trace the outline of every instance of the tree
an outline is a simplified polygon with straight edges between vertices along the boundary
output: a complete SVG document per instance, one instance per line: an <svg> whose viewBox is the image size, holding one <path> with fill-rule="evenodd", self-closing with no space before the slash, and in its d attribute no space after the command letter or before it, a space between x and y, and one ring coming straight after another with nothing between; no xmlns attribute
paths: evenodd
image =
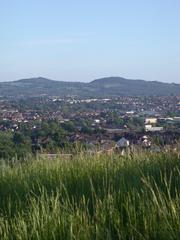
<svg viewBox="0 0 180 240"><path fill-rule="evenodd" d="M11 159L15 157L15 151L13 141L13 136L11 132L0 132L0 158L7 159Z"/></svg>
<svg viewBox="0 0 180 240"><path fill-rule="evenodd" d="M63 122L62 126L66 131L71 132L75 131L75 126L73 122L71 121L68 122L64 123Z"/></svg>
<svg viewBox="0 0 180 240"><path fill-rule="evenodd" d="M23 135L23 133L17 132L16 132L13 137L13 141L16 154L18 158L25 158L27 155L32 153L32 146L31 139L27 136Z"/></svg>

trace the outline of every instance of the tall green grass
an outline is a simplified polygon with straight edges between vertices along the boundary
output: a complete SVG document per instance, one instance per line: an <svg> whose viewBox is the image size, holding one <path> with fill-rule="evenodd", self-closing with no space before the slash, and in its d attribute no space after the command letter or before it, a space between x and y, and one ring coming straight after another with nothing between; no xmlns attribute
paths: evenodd
<svg viewBox="0 0 180 240"><path fill-rule="evenodd" d="M0 239L16 239L20 240L33 239L75 239L103 239L143 239L180 239L180 160L177 154L166 153L152 154L141 153L126 157L122 157L117 154L109 156L104 155L100 156L91 156L80 154L71 160L33 160L23 164L12 167L4 166L0 167Z"/></svg>

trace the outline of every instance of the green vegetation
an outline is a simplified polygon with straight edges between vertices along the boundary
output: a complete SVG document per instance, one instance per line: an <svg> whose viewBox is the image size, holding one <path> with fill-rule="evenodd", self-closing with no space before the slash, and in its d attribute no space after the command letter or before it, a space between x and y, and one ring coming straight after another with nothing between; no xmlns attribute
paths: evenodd
<svg viewBox="0 0 180 240"><path fill-rule="evenodd" d="M6 132L0 132L0 159L10 159L12 160L17 158L20 159L20 158L22 159L26 157L31 154L31 139L26 136L26 138L23 134L19 133L18 132L13 134L12 132L8 131Z"/></svg>
<svg viewBox="0 0 180 240"><path fill-rule="evenodd" d="M105 155L99 156L95 155L91 156L80 154L71 160L55 159L57 160L36 159L20 165L18 164L12 167L2 164L0 168L0 239L24 239L64 239L133 239L180 239L180 160L177 153L166 153L152 154L140 153L133 156L121 157L117 153L110 156Z"/></svg>
<svg viewBox="0 0 180 240"><path fill-rule="evenodd" d="M16 159L23 160L29 156L39 151L42 152L50 152L57 153L63 149L64 151L66 145L70 145L71 148L73 148L72 144L68 142L68 136L71 132L73 128L73 123L69 122L61 125L55 121L44 121L41 123L34 121L31 125L27 125L23 123L19 123L19 129L14 131L9 130L5 131L0 131L0 158L9 160ZM37 126L34 130L33 124Z"/></svg>

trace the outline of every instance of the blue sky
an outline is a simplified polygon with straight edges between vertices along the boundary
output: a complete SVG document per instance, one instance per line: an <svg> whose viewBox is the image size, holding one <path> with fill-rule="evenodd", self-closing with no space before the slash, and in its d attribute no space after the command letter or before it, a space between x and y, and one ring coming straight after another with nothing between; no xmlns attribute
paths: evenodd
<svg viewBox="0 0 180 240"><path fill-rule="evenodd" d="M57 80L74 81L89 81L99 77L112 76L121 76L129 78L134 78L150 80L155 80L180 83L180 0L94 0L88 1L84 0L0 0L0 81L5 81L31 77L41 76Z"/></svg>

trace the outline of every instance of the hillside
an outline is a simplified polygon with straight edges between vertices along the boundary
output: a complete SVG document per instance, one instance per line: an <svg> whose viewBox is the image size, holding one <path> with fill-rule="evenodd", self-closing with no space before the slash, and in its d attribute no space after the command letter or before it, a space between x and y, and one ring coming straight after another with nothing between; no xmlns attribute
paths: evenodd
<svg viewBox="0 0 180 240"><path fill-rule="evenodd" d="M104 78L95 80L91 82L91 85L99 91L103 92L104 94L108 93L111 95L133 95L131 96L137 95L141 95L139 96L146 95L162 95L179 94L180 92L180 84L172 84L155 81L151 81L137 80L127 79L119 77L111 77L107 78Z"/></svg>
<svg viewBox="0 0 180 240"><path fill-rule="evenodd" d="M134 96L138 95L141 96L154 95L158 96L165 95L172 95L170 94L179 95L180 93L180 84L169 83L165 83L156 81L151 81L137 80L127 79L119 77L112 77L97 79L93 81L88 83L78 82L74 82L56 81L40 77L38 78L23 79L18 81L6 82L0 82L0 96L9 97L22 97L47 95L54 96L65 96L72 95L80 97L99 97L122 96Z"/></svg>

